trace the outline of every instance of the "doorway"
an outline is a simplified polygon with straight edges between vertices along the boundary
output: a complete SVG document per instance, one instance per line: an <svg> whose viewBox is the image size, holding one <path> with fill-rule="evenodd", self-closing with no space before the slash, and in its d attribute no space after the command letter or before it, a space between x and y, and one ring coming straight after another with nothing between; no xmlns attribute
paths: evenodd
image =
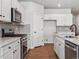
<svg viewBox="0 0 79 59"><path fill-rule="evenodd" d="M54 34L56 31L56 22L57 24L56 20L44 20L44 30L43 28L44 32L43 31L44 35L43 33L44 37L44 41L43 39L44 43L54 43Z"/></svg>

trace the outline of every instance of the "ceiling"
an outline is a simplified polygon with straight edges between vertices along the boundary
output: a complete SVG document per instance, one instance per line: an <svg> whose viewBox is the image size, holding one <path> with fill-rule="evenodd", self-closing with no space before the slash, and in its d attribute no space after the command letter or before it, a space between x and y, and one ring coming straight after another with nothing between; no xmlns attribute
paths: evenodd
<svg viewBox="0 0 79 59"><path fill-rule="evenodd" d="M45 8L79 8L79 0L19 0L22 1L31 1L41 4L45 6ZM58 7L59 2L61 5L61 7Z"/></svg>

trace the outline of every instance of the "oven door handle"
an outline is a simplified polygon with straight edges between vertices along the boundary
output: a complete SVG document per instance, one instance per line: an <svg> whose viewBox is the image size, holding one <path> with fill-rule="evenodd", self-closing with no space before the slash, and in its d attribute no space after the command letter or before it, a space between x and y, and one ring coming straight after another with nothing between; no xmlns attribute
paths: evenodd
<svg viewBox="0 0 79 59"><path fill-rule="evenodd" d="M77 51L77 49L69 46L70 45L64 45L67 47L73 50L73 51Z"/></svg>

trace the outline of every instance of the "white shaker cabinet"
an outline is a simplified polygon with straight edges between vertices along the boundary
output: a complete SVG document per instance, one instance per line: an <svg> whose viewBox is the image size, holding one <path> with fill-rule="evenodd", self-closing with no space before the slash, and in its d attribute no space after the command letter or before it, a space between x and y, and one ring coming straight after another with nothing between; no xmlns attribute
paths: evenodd
<svg viewBox="0 0 79 59"><path fill-rule="evenodd" d="M33 2L23 2L21 3L25 8L25 18L24 23L29 24L30 24L30 31L31 35L30 36L30 40L27 40L31 43L29 44L27 44L31 46L27 48L32 48L37 47L41 45L43 45L43 20L44 10L44 6L41 5Z"/></svg>
<svg viewBox="0 0 79 59"><path fill-rule="evenodd" d="M1 51L0 55L0 59L20 59L21 55L20 54L21 50L20 52L20 40L18 40L12 43L10 43L10 44L0 48L0 53Z"/></svg>
<svg viewBox="0 0 79 59"><path fill-rule="evenodd" d="M71 26L73 22L72 18L73 18L72 14L59 14L57 15L59 17L57 18L57 26ZM59 15L59 16L58 15Z"/></svg>
<svg viewBox="0 0 79 59"><path fill-rule="evenodd" d="M20 52L19 54L20 51L17 45L15 48L15 50L13 54L13 59L20 59L20 54L19 56Z"/></svg>
<svg viewBox="0 0 79 59"><path fill-rule="evenodd" d="M11 0L0 0L0 5L1 3L0 8L0 14L2 19L0 19L2 21L12 22L11 21Z"/></svg>
<svg viewBox="0 0 79 59"><path fill-rule="evenodd" d="M60 44L59 49L60 55L59 53L60 58L59 56L60 59L65 59L65 47L63 43L61 42L60 42L59 46Z"/></svg>
<svg viewBox="0 0 79 59"><path fill-rule="evenodd" d="M58 51L58 49L57 51L58 47L57 49L58 45L56 38L54 41L54 49L57 55Z"/></svg>
<svg viewBox="0 0 79 59"><path fill-rule="evenodd" d="M25 11L23 7L19 1L17 0L12 0L12 8L14 8L18 10L22 15L22 23L24 20L24 18L25 14L24 16Z"/></svg>
<svg viewBox="0 0 79 59"><path fill-rule="evenodd" d="M18 4L18 0L12 0L12 8L17 8Z"/></svg>
<svg viewBox="0 0 79 59"><path fill-rule="evenodd" d="M12 51L10 52L5 55L4 55L2 59L13 59L13 55Z"/></svg>
<svg viewBox="0 0 79 59"><path fill-rule="evenodd" d="M1 9L2 5L2 0L0 0L0 18L1 16L1 11L2 7Z"/></svg>
<svg viewBox="0 0 79 59"><path fill-rule="evenodd" d="M12 0L12 8L14 8L18 10L20 12L22 11L20 10L22 7L19 1L17 0Z"/></svg>
<svg viewBox="0 0 79 59"><path fill-rule="evenodd" d="M2 0L0 0L0 21L2 21Z"/></svg>
<svg viewBox="0 0 79 59"><path fill-rule="evenodd" d="M54 42L54 49L56 53L59 58L60 59L65 59L65 48L64 39L57 37L56 38Z"/></svg>
<svg viewBox="0 0 79 59"><path fill-rule="evenodd" d="M14 47L13 51L14 49L13 54L13 59L20 59L20 51L21 53L20 48L20 41L16 41Z"/></svg>
<svg viewBox="0 0 79 59"><path fill-rule="evenodd" d="M71 26L73 23L73 18L72 14L45 14L44 19L47 20L56 20L57 22L57 26Z"/></svg>

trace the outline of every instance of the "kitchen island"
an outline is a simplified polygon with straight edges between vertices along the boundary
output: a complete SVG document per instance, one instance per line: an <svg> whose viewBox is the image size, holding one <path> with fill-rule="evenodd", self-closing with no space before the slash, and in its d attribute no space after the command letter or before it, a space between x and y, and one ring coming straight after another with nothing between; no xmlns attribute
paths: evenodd
<svg viewBox="0 0 79 59"><path fill-rule="evenodd" d="M74 48L73 52L75 50L76 51L76 54L78 53L78 48L77 48L79 46L79 38L78 37L68 38L68 37L66 37L66 35L59 35L59 34L56 34L56 37L54 41L54 49L57 55L59 57L59 59L68 59L68 58L66 58L67 55L71 55L71 54L69 54L69 53L72 53L70 51L68 53L69 47ZM68 42L70 45L72 45L72 46L67 46L66 42ZM78 58L77 56L76 58ZM67 53L66 53L67 52ZM78 56L78 55L77 55ZM71 57L72 57L72 56Z"/></svg>

